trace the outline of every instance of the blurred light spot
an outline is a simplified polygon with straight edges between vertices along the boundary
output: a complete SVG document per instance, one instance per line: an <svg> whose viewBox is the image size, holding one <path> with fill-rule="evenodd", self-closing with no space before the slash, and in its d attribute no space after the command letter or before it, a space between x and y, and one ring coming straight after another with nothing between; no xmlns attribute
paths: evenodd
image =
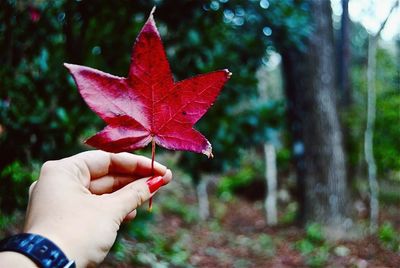
<svg viewBox="0 0 400 268"><path fill-rule="evenodd" d="M335 195L330 195L329 198L329 204L332 206L336 206L338 202L338 197Z"/></svg>
<svg viewBox="0 0 400 268"><path fill-rule="evenodd" d="M66 15L65 12L62 12L57 15L57 20L61 22L64 21Z"/></svg>
<svg viewBox="0 0 400 268"><path fill-rule="evenodd" d="M159 34L160 32L161 36L169 34L168 33L168 29L167 25L163 24L164 23L159 23L158 26Z"/></svg>
<svg viewBox="0 0 400 268"><path fill-rule="evenodd" d="M269 6L270 5L268 0L261 0L260 3L260 7L264 9L267 9Z"/></svg>
<svg viewBox="0 0 400 268"><path fill-rule="evenodd" d="M256 23L258 21L258 17L254 14L250 14L249 16L245 16L247 17L247 21L251 23Z"/></svg>
<svg viewBox="0 0 400 268"><path fill-rule="evenodd" d="M237 26L242 26L244 23L244 19L241 17L236 17L233 19L233 23Z"/></svg>
<svg viewBox="0 0 400 268"><path fill-rule="evenodd" d="M134 21L137 22L142 22L144 19L144 15L141 13L134 15Z"/></svg>
<svg viewBox="0 0 400 268"><path fill-rule="evenodd" d="M190 30L188 33L188 37L190 41L193 44L197 44L197 46L200 42L200 38L201 40L199 33L195 30Z"/></svg>
<svg viewBox="0 0 400 268"><path fill-rule="evenodd" d="M218 10L220 6L219 2L215 1L212 1L210 5L210 8L215 11L217 11Z"/></svg>
<svg viewBox="0 0 400 268"><path fill-rule="evenodd" d="M263 34L266 36L271 36L272 32L272 29L271 28L266 26L266 27L263 28Z"/></svg>
<svg viewBox="0 0 400 268"><path fill-rule="evenodd" d="M298 141L293 144L293 152L295 156L303 155L304 153L304 146L302 142Z"/></svg>
<svg viewBox="0 0 400 268"><path fill-rule="evenodd" d="M0 100L0 108L9 108L11 103L10 99L7 97L6 99Z"/></svg>
<svg viewBox="0 0 400 268"><path fill-rule="evenodd" d="M243 8L239 7L235 9L235 12L236 16L244 16L245 14L245 10Z"/></svg>
<svg viewBox="0 0 400 268"><path fill-rule="evenodd" d="M44 49L46 48L42 49L39 57L38 60L39 69L42 71L46 72L48 69L48 62L49 54L47 50L48 49Z"/></svg>
<svg viewBox="0 0 400 268"><path fill-rule="evenodd" d="M234 14L231 10L227 9L225 10L224 11L224 18L225 18L229 21L230 21L234 18Z"/></svg>
<svg viewBox="0 0 400 268"><path fill-rule="evenodd" d="M97 55L101 54L101 47L97 46L95 46L91 49L93 50L91 51L93 55Z"/></svg>
<svg viewBox="0 0 400 268"><path fill-rule="evenodd" d="M271 71L277 68L281 62L281 55L278 53L274 51L267 51L268 55L268 56L263 57L262 61L263 63L267 68L267 69Z"/></svg>
<svg viewBox="0 0 400 268"><path fill-rule="evenodd" d="M222 3L226 3L230 0L220 0L218 1Z"/></svg>
<svg viewBox="0 0 400 268"><path fill-rule="evenodd" d="M33 22L37 22L39 21L41 17L41 13L39 9L35 7L31 6L27 9L29 10L29 14L30 18Z"/></svg>
<svg viewBox="0 0 400 268"><path fill-rule="evenodd" d="M30 142L32 143L36 143L37 141L37 136L34 134L33 133L30 137Z"/></svg>

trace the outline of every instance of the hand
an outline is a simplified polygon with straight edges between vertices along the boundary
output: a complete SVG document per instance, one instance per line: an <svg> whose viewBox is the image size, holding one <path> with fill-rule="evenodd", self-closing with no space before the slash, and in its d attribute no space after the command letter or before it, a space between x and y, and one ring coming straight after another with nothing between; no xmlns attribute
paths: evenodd
<svg viewBox="0 0 400 268"><path fill-rule="evenodd" d="M133 219L136 214L136 208L151 197L158 188L172 180L172 174L170 170L158 163L154 163L154 176L161 176L148 180L153 175L151 169L151 160L145 157L124 153L114 154L101 151L88 151L60 160L46 162L42 167L38 181L33 183L30 189L30 195L24 231L39 234L51 240L62 249L69 259L75 260L77 267L95 266L104 259L114 242L120 225L124 219Z"/></svg>

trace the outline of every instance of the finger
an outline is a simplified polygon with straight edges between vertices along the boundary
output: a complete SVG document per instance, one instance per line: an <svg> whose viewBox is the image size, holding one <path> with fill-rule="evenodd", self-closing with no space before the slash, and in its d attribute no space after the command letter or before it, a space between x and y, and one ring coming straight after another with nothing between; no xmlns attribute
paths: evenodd
<svg viewBox="0 0 400 268"><path fill-rule="evenodd" d="M134 210L127 215L124 219L124 221L129 221L135 218L137 214L137 210L136 209Z"/></svg>
<svg viewBox="0 0 400 268"><path fill-rule="evenodd" d="M30 185L29 190L29 196L31 196L34 189L37 183L37 181L35 181Z"/></svg>
<svg viewBox="0 0 400 268"><path fill-rule="evenodd" d="M151 159L146 157L127 153L121 153L117 154L111 154L111 163L109 171L110 173L125 174L133 174L142 177L150 176L154 175L156 176L160 175L164 175L167 169L165 166L157 162L154 162L154 171L152 168ZM135 161L136 165L134 167L131 163Z"/></svg>
<svg viewBox="0 0 400 268"><path fill-rule="evenodd" d="M109 199L107 200L112 207L111 211L114 211L119 220L121 221L126 218L129 213L134 210L149 199L152 195L149 190L149 188L146 182L149 178L144 178L135 181L116 191L106 196Z"/></svg>
<svg viewBox="0 0 400 268"><path fill-rule="evenodd" d="M165 184L167 184L171 181L173 177L172 173L173 172L169 169L168 168L163 176Z"/></svg>
<svg viewBox="0 0 400 268"><path fill-rule="evenodd" d="M172 178L172 174L170 170L167 170L164 176L160 177L154 177L152 181L148 178L139 179L110 194L105 196L108 200L109 204L113 207L111 210L117 212L118 216L121 221L132 211L134 210L150 198L158 189L160 187L170 182ZM152 184L152 182L156 182L156 184Z"/></svg>
<svg viewBox="0 0 400 268"><path fill-rule="evenodd" d="M114 175L107 175L90 182L89 189L92 194L98 194L98 195L106 193L110 193L117 190L134 181L139 178L137 177L131 177Z"/></svg>
<svg viewBox="0 0 400 268"><path fill-rule="evenodd" d="M88 151L58 161L50 161L54 163L46 166L51 167L54 173L54 167L59 167L55 170L59 171L61 169L67 172L73 172L87 189L90 185L90 180L100 178L110 173L118 173L128 175L137 175L142 177L154 175L162 175L166 172L166 167L156 162L154 164L154 172L152 172L151 164L151 160L145 157L126 153L117 153L119 154L110 153L98 150Z"/></svg>
<svg viewBox="0 0 400 268"><path fill-rule="evenodd" d="M132 154L128 153L119 153L115 154L102 151L99 150L87 151L76 155L69 158L69 159L74 160L79 160L84 162L90 174L92 180L106 175L110 173L131 174L136 174L140 176L151 175L151 159L145 157ZM164 174L167 168L157 162L154 162L154 172L158 174Z"/></svg>
<svg viewBox="0 0 400 268"><path fill-rule="evenodd" d="M102 194L114 192L114 191L118 190L128 184L142 177L134 176L125 176L111 175L107 175L90 182L89 189L91 193L99 195ZM170 170L169 169L165 172L164 176L165 184L169 183L169 182L172 178L172 174Z"/></svg>

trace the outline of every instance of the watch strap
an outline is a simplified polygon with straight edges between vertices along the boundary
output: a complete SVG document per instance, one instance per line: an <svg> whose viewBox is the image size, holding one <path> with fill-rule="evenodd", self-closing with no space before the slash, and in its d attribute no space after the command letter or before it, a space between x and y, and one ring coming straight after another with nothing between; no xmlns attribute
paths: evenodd
<svg viewBox="0 0 400 268"><path fill-rule="evenodd" d="M20 253L31 259L34 262L41 268L75 268L75 262L68 259L58 246L48 239L42 236L35 234L23 233L11 236L0 241L0 251L12 251Z"/></svg>

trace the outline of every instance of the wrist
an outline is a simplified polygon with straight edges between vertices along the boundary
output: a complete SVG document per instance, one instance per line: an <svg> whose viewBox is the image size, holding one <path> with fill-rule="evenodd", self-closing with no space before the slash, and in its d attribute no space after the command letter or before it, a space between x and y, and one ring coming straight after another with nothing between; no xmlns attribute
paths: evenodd
<svg viewBox="0 0 400 268"><path fill-rule="evenodd" d="M57 235L57 233L49 231L45 231L50 229L52 228L37 228L31 227L33 228L25 228L24 232L27 233L39 235L48 239L54 243L65 255L68 259L68 260L72 260L76 263L82 263L82 258L74 251L74 247L70 245L66 239L65 238L64 240L62 236Z"/></svg>
<svg viewBox="0 0 400 268"><path fill-rule="evenodd" d="M17 252L9 251L3 251L5 252L0 252L0 267L23 267L30 268L30 267L34 268L38 268L38 266L29 258L24 255Z"/></svg>
<svg viewBox="0 0 400 268"><path fill-rule="evenodd" d="M19 263L18 267L24 267L27 265L30 267L35 267L32 263L36 264L36 267L49 268L53 267L58 268L75 268L75 262L68 259L62 250L52 241L47 238L37 234L27 233L22 233L8 237L0 241L0 252L6 252L5 258L10 262L17 261L15 258L19 259L17 263ZM26 258L18 257L13 253L15 252L25 256ZM32 261L28 264L26 259L27 257ZM19 262L25 262L26 265L23 265Z"/></svg>

